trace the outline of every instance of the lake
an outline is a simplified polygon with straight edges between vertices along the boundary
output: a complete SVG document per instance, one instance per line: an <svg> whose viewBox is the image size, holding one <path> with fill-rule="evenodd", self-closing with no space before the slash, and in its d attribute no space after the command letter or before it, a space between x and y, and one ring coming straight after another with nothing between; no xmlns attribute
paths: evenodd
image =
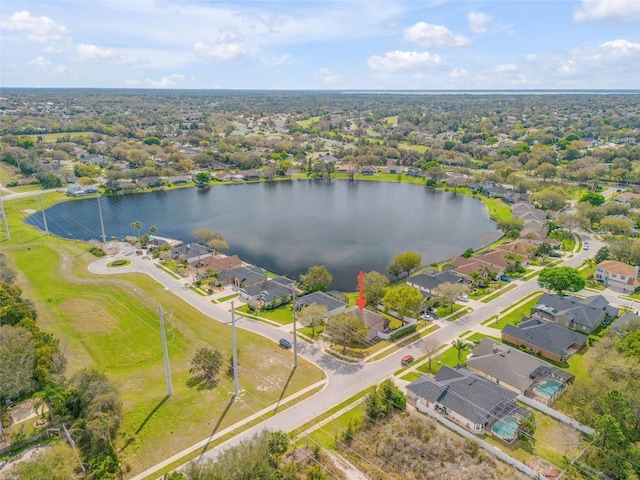
<svg viewBox="0 0 640 480"><path fill-rule="evenodd" d="M411 251L421 254L425 265L444 260L460 254L470 247L476 249L494 241L502 235L488 215L487 207L477 198L429 189L422 185L368 181L354 182L335 180L330 183L301 180L251 184L219 185L203 189L193 188L116 197L102 197L101 203L106 235L120 238L134 234L130 223L142 221L141 233L146 233L153 224L157 227L157 235L194 241L191 231L200 228L218 229L230 245L229 254L237 254L245 261L296 279L312 265L324 265L335 278L329 288L347 291L357 290L358 271L378 271L384 273L395 254ZM97 199L83 199L56 204L45 211L49 231L61 237L83 240L101 239L101 232ZM28 218L28 223L43 228L43 217L40 212Z"/></svg>

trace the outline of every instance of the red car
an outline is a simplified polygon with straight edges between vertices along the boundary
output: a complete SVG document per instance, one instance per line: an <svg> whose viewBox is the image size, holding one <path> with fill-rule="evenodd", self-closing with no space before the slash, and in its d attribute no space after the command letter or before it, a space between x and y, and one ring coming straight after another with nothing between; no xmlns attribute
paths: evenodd
<svg viewBox="0 0 640 480"><path fill-rule="evenodd" d="M402 366L406 366L410 364L414 361L414 357L410 355L407 355L402 358L401 363Z"/></svg>

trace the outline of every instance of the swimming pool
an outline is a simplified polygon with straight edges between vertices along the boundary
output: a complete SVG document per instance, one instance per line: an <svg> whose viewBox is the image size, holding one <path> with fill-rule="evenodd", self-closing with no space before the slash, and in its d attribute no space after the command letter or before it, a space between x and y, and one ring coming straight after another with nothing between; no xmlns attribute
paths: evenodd
<svg viewBox="0 0 640 480"><path fill-rule="evenodd" d="M510 439L514 438L519 424L517 419L513 417L509 416L502 419L495 424L492 428L492 432L498 436L505 439Z"/></svg>
<svg viewBox="0 0 640 480"><path fill-rule="evenodd" d="M536 392L543 396L547 398L553 397L557 393L561 393L564 389L564 385L561 383L554 380L546 380L535 387Z"/></svg>

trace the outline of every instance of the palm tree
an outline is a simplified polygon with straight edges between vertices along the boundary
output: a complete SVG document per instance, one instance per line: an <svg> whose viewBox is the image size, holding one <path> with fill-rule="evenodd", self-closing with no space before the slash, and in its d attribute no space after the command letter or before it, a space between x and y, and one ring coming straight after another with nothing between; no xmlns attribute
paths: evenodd
<svg viewBox="0 0 640 480"><path fill-rule="evenodd" d="M461 358L463 352L469 350L469 343L461 338L458 338L453 341L452 340L452 345L457 351L457 364L459 367Z"/></svg>
<svg viewBox="0 0 640 480"><path fill-rule="evenodd" d="M157 227L154 225L150 227L150 232L153 236L157 231Z"/></svg>
<svg viewBox="0 0 640 480"><path fill-rule="evenodd" d="M58 413L63 413L65 408L65 404L67 393L64 387L51 384L47 384L41 391L35 393L34 397L38 399L33 406L35 410L41 409L41 407L47 406L49 413L49 417L50 421L53 421L53 414L55 410Z"/></svg>
<svg viewBox="0 0 640 480"><path fill-rule="evenodd" d="M136 221L131 224L131 225L134 231L134 235L137 232L138 241L140 238L140 232L142 224L140 221Z"/></svg>

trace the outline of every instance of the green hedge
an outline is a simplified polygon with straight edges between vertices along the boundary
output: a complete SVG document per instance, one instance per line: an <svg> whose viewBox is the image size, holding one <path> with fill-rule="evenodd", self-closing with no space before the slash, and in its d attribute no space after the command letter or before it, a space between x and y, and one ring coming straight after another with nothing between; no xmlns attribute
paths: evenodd
<svg viewBox="0 0 640 480"><path fill-rule="evenodd" d="M405 336L416 331L418 325L414 324L405 329L392 333L390 337L391 340L395 340Z"/></svg>

